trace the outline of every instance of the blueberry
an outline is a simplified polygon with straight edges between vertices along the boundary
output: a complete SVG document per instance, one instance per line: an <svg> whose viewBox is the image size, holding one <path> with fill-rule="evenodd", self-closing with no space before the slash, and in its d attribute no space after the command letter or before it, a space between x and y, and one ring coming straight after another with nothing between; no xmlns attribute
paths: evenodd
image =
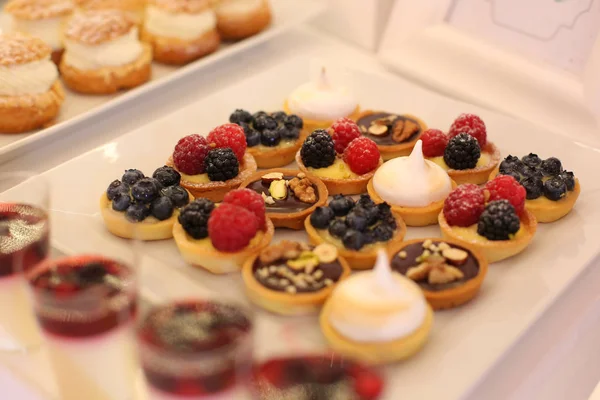
<svg viewBox="0 0 600 400"><path fill-rule="evenodd" d="M162 196L157 198L152 202L150 207L151 215L161 221L165 220L171 217L174 210L174 206L173 202L170 198L165 196Z"/></svg>
<svg viewBox="0 0 600 400"><path fill-rule="evenodd" d="M530 177L537 178L541 179L544 175L540 169L539 168L531 167L523 165L523 166L520 172L523 177Z"/></svg>
<svg viewBox="0 0 600 400"><path fill-rule="evenodd" d="M334 217L334 214L332 209L328 207L317 207L313 213L311 214L310 219L311 225L317 229L326 229L331 221Z"/></svg>
<svg viewBox="0 0 600 400"><path fill-rule="evenodd" d="M288 128L284 126L281 126L278 130L280 135L283 140L290 140L288 141L297 140L300 136L300 130L296 128Z"/></svg>
<svg viewBox="0 0 600 400"><path fill-rule="evenodd" d="M504 159L501 163L499 169L500 173L503 174L507 174L507 172L513 170L520 171L524 164L518 157L510 155Z"/></svg>
<svg viewBox="0 0 600 400"><path fill-rule="evenodd" d="M257 131L252 128L250 128L251 130L247 133L246 134L246 142L248 147L253 147L259 145L261 142L261 136L260 132Z"/></svg>
<svg viewBox="0 0 600 400"><path fill-rule="evenodd" d="M373 230L373 236L376 241L384 242L389 240L393 237L395 229L391 227L388 225L382 224L378 224Z"/></svg>
<svg viewBox="0 0 600 400"><path fill-rule="evenodd" d="M539 166L543 163L541 159L537 154L531 153L529 155L522 157L521 161L527 166L535 168Z"/></svg>
<svg viewBox="0 0 600 400"><path fill-rule="evenodd" d="M127 193L121 193L114 197L112 201L112 206L113 210L118 211L124 211L130 206L131 202L131 198L129 194Z"/></svg>
<svg viewBox="0 0 600 400"><path fill-rule="evenodd" d="M261 143L265 146L272 147L276 146L280 143L281 139L281 137L278 130L265 129L261 134L260 139L261 139Z"/></svg>
<svg viewBox="0 0 600 400"><path fill-rule="evenodd" d="M367 232L363 232L363 234L364 244L366 245L374 243L377 241L375 237L373 232L369 230L365 231Z"/></svg>
<svg viewBox="0 0 600 400"><path fill-rule="evenodd" d="M502 174L502 175L511 176L518 182L522 181L521 180L521 174L517 171L513 170L509 170Z"/></svg>
<svg viewBox="0 0 600 400"><path fill-rule="evenodd" d="M333 219L329 225L329 226L328 230L331 235L338 238L342 238L347 230L347 225L341 220Z"/></svg>
<svg viewBox="0 0 600 400"><path fill-rule="evenodd" d="M276 121L279 123L284 123L285 119L287 118L287 114L286 113L282 111L278 111L271 114L271 117Z"/></svg>
<svg viewBox="0 0 600 400"><path fill-rule="evenodd" d="M374 205L370 207L366 207L358 206L354 208L353 212L360 214L365 216L367 220L367 225L372 225L376 223L379 219L379 210L377 206Z"/></svg>
<svg viewBox="0 0 600 400"><path fill-rule="evenodd" d="M129 185L118 180L114 180L109 186L107 189L106 193L109 200L112 200L119 195L123 193L129 193Z"/></svg>
<svg viewBox="0 0 600 400"><path fill-rule="evenodd" d="M162 184L162 186L165 187L177 185L179 184L181 179L181 175L174 169L168 166L163 166L154 171L152 177Z"/></svg>
<svg viewBox="0 0 600 400"><path fill-rule="evenodd" d="M161 191L162 195L167 197L171 200L175 207L182 207L189 203L189 193L185 189L180 186L171 186L166 188Z"/></svg>
<svg viewBox="0 0 600 400"><path fill-rule="evenodd" d="M547 176L555 176L562 172L562 166L561 162L558 158L552 157L550 157L542 162L541 167L542 172Z"/></svg>
<svg viewBox="0 0 600 400"><path fill-rule="evenodd" d="M139 222L143 220L150 215L150 209L147 204L139 203L134 203L129 206L126 211L126 217L129 221L134 222Z"/></svg>
<svg viewBox="0 0 600 400"><path fill-rule="evenodd" d="M558 201L566 195L567 190L567 186L565 182L561 178L557 177L553 177L544 182L544 195L549 199L554 201Z"/></svg>
<svg viewBox="0 0 600 400"><path fill-rule="evenodd" d="M261 132L265 130L272 130L276 129L278 124L277 123L274 119L268 116L263 116L256 119L255 118L254 124L254 128L257 130L261 131Z"/></svg>
<svg viewBox="0 0 600 400"><path fill-rule="evenodd" d="M330 201L329 206L333 211L336 216L342 216L347 215L350 211L355 205L354 200L350 197L339 194L334 196L332 200Z"/></svg>
<svg viewBox="0 0 600 400"><path fill-rule="evenodd" d="M531 200L539 198L543 193L543 183L541 178L537 177L529 177L522 180L521 184L526 190L526 198Z"/></svg>
<svg viewBox="0 0 600 400"><path fill-rule="evenodd" d="M356 212L356 210L352 210L346 217L345 224L351 229L363 232L368 228L368 221L367 217L361 212Z"/></svg>
<svg viewBox="0 0 600 400"><path fill-rule="evenodd" d="M155 198L159 196L158 181L152 178L144 178L136 182L132 187L131 192L133 197L136 201L144 203L148 203L152 202Z"/></svg>
<svg viewBox="0 0 600 400"><path fill-rule="evenodd" d="M136 169L130 169L126 170L121 180L125 183L132 185L141 179L145 177L143 173L140 171Z"/></svg>
<svg viewBox="0 0 600 400"><path fill-rule="evenodd" d="M360 250L365 244L365 238L363 233L355 230L348 230L343 237L342 241L345 247L352 250Z"/></svg>
<svg viewBox="0 0 600 400"><path fill-rule="evenodd" d="M302 129L303 127L303 119L298 116L293 114L287 116L284 121L285 126L289 128L293 128Z"/></svg>
<svg viewBox="0 0 600 400"><path fill-rule="evenodd" d="M232 123L238 124L243 123L248 123L252 121L252 116L248 111L241 109L237 109L229 116L229 121Z"/></svg>
<svg viewBox="0 0 600 400"><path fill-rule="evenodd" d="M370 208L374 206L375 206L375 204L368 194L362 194L359 199L357 205L362 207L365 208Z"/></svg>
<svg viewBox="0 0 600 400"><path fill-rule="evenodd" d="M559 174L559 176L565 183L568 191L570 191L574 190L575 184L575 180L574 173L570 171L564 171Z"/></svg>
<svg viewBox="0 0 600 400"><path fill-rule="evenodd" d="M261 117L265 117L269 116L268 113L267 113L263 111L258 111L252 115L252 119L251 122L254 123L255 123L256 120Z"/></svg>

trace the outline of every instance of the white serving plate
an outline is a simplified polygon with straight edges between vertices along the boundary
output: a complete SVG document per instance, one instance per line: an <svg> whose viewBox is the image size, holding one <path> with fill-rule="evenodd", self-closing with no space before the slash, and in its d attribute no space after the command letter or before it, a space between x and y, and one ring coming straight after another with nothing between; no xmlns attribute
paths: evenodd
<svg viewBox="0 0 600 400"><path fill-rule="evenodd" d="M556 156L580 179L583 190L575 209L571 214L555 224L540 226L534 241L523 254L492 266L481 293L474 301L458 309L436 313L436 319L429 343L417 356L403 363L383 368L388 379L385 399L461 399L486 375L583 271L600 251L600 214L595 197L600 187L594 167L600 163L600 150L481 108L445 98L388 75L377 75L356 71L353 77L356 92L363 108L385 109L418 115L432 127L446 129L460 112L475 112L486 121L490 139L496 143L504 155L513 154L521 156L533 150L543 157ZM120 246L127 246L129 242L113 237L104 229L97 210L99 198L110 181L120 176L125 168L138 168L149 174L166 160L178 138L191 133L207 133L212 127L225 122L233 109L242 107L254 111L279 109L288 92L308 78L309 59L300 58L287 61L205 99L200 99L175 112L44 173L52 184L53 240L58 247L66 251L109 251L116 254ZM257 354L259 358L280 354L321 350L327 348L314 317L290 318L281 317L257 310ZM158 261L149 279L144 280L148 292L162 293L173 269L183 273L207 293L244 300L242 283L238 275L216 276L190 267L182 261L172 241L144 244L144 253ZM409 228L407 238L439 236L439 227ZM283 238L306 239L305 233L281 230L276 232L276 241Z"/></svg>
<svg viewBox="0 0 600 400"><path fill-rule="evenodd" d="M20 134L0 134L0 162L9 159L13 153L27 148L40 140L83 126L87 120L94 116L104 115L109 118L108 112L119 107L126 107L128 103L137 99L141 96L148 96L155 95L157 91L174 82L193 74L210 68L220 61L256 46L312 18L320 13L325 9L325 5L317 0L271 0L273 19L271 26L264 31L250 38L234 43L224 43L218 51L199 60L182 67L168 66L153 62L153 74L151 82L134 89L107 96L98 96L78 94L65 88L66 98L60 113L54 125L41 130ZM0 14L0 21L4 15Z"/></svg>

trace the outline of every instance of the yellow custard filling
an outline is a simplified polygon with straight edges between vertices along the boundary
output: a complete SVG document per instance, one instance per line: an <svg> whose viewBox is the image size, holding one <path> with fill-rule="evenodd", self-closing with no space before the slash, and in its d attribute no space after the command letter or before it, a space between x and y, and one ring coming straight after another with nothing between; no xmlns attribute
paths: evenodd
<svg viewBox="0 0 600 400"><path fill-rule="evenodd" d="M325 168L316 168L308 167L308 170L314 175L318 177L334 179L345 179L354 178L358 176L358 175L351 171L348 165L344 161L339 158L336 158L333 164Z"/></svg>
<svg viewBox="0 0 600 400"><path fill-rule="evenodd" d="M329 243L330 243L341 249L352 250L346 248L341 240L333 236L326 230L316 230L322 238ZM374 242L376 243L369 244L362 247L359 251L362 252L362 251L366 252L378 249L379 248L385 248L388 242Z"/></svg>
<svg viewBox="0 0 600 400"><path fill-rule="evenodd" d="M468 227L463 227L453 226L452 229L453 232L462 239L467 241L474 242L493 242L482 236L477 233L477 223ZM525 230L522 221L520 228L513 237L515 240L526 235Z"/></svg>
<svg viewBox="0 0 600 400"><path fill-rule="evenodd" d="M196 183L209 183L211 182L206 173L205 174L189 175L185 174L180 171L177 171L180 173L182 181L186 181Z"/></svg>
<svg viewBox="0 0 600 400"><path fill-rule="evenodd" d="M209 237L201 239L195 239L189 235L190 234L185 233L187 240L191 243L204 249L214 251L219 251L213 246L211 241ZM242 251L245 249L250 247L257 246L263 239L264 235L264 231L258 231L256 234L245 248L238 251Z"/></svg>
<svg viewBox="0 0 600 400"><path fill-rule="evenodd" d="M289 148L294 146L298 143L298 139L294 140L290 140L282 141L276 146L271 147L260 144L256 145L257 146L248 147L248 150L265 151L274 150L284 148Z"/></svg>
<svg viewBox="0 0 600 400"><path fill-rule="evenodd" d="M481 155L477 163L475 168L479 168L484 167L489 165L491 161L491 155L488 153L481 153ZM429 158L427 159L435 163L447 171L451 169L445 162L443 156L438 156L440 157L435 157Z"/></svg>

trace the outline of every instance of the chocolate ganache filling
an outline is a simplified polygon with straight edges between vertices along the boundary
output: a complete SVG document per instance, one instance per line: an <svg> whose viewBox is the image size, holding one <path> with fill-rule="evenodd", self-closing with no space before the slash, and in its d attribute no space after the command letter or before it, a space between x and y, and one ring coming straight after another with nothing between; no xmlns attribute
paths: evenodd
<svg viewBox="0 0 600 400"><path fill-rule="evenodd" d="M283 200L273 199L275 204L265 204L268 213L290 213L299 212L312 207L315 203L306 203L299 200L294 194L293 190L288 185L287 190L287 196ZM258 180L253 182L246 187L262 195L263 194L268 197L271 196L269 189L270 183L266 183L262 180ZM287 181L291 180L297 176L286 175L282 178ZM316 203L319 199L318 192L315 187L315 193L317 197Z"/></svg>
<svg viewBox="0 0 600 400"><path fill-rule="evenodd" d="M329 263L320 263L313 269L311 273L306 273L305 268L297 269L293 268L286 264L287 260L282 258L266 264L262 262L257 258L253 266L253 273L257 281L262 285L272 290L284 292L291 292L287 288L291 286L295 287L292 293L305 293L316 292L334 284L339 280L343 272L342 266L337 260Z"/></svg>
<svg viewBox="0 0 600 400"><path fill-rule="evenodd" d="M358 119L357 123L363 134L373 140L377 145L395 145L412 141L421 133L421 129L420 124L416 120L400 115L384 112L376 112ZM392 132L395 124L399 122L405 122L409 121L415 124L419 127L413 134L403 140L399 141L394 140ZM398 117L392 121L391 119L388 124L387 122L388 129L384 134L376 135L369 133L369 129L376 120L387 118L393 116Z"/></svg>

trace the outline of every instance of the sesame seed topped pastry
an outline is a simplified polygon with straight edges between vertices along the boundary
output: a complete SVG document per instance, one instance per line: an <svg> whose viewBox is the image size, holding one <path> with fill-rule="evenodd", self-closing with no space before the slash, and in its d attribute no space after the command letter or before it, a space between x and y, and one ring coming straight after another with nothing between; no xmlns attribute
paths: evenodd
<svg viewBox="0 0 600 400"><path fill-rule="evenodd" d="M145 6L145 0L74 0L74 2L79 9L86 10L120 10L125 12L139 24L143 21Z"/></svg>
<svg viewBox="0 0 600 400"><path fill-rule="evenodd" d="M256 34L263 30L270 24L272 17L269 2L266 0L220 0L217 5L216 10L218 25L218 31L223 38L229 40L239 40Z"/></svg>

